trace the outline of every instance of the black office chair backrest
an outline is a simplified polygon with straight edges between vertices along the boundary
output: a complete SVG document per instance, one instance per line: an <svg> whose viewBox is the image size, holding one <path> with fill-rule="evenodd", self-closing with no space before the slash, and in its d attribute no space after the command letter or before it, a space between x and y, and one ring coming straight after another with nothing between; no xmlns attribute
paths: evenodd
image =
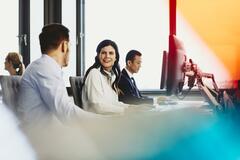
<svg viewBox="0 0 240 160"><path fill-rule="evenodd" d="M83 77L79 76L75 76L77 77L70 76L69 79L72 91L74 102L75 104L81 108L83 108L82 105L82 89L83 81Z"/></svg>
<svg viewBox="0 0 240 160"><path fill-rule="evenodd" d="M7 105L16 115L17 113L17 100L18 94L21 78L21 76L0 76L1 92L2 99L3 103Z"/></svg>

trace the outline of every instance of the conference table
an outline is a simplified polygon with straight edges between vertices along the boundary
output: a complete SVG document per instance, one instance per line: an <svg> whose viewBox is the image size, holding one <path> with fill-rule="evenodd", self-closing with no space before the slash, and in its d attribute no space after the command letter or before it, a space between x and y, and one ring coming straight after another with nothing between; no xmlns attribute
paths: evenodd
<svg viewBox="0 0 240 160"><path fill-rule="evenodd" d="M205 101L186 100L184 101L172 101L168 103L156 106L143 105L138 108L135 106L125 114L116 116L108 116L104 118L99 118L88 120L76 121L66 126L58 125L50 125L43 128L36 128L25 132L41 159L52 157L56 159L134 159L200 159L228 159L235 159L240 157L240 138L238 133L239 129L237 125L225 117L219 117L214 111Z"/></svg>

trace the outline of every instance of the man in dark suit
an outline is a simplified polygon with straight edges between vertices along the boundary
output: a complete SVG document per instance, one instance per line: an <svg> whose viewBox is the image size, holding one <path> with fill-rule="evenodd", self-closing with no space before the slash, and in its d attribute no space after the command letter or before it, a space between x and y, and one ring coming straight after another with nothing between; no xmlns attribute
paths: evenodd
<svg viewBox="0 0 240 160"><path fill-rule="evenodd" d="M121 91L120 92L119 96L119 100L125 103L132 104L144 104L142 103L149 104L153 104L153 98L142 96L139 90L133 77L133 74L138 72L141 66L141 61L142 63L141 56L142 55L139 51L135 50L132 50L128 52L126 56L126 66L122 71L122 72L118 86Z"/></svg>

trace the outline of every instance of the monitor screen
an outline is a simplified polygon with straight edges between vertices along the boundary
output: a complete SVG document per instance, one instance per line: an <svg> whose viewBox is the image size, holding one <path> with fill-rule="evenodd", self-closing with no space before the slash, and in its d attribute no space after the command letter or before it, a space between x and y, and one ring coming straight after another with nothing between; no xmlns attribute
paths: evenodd
<svg viewBox="0 0 240 160"><path fill-rule="evenodd" d="M169 49L167 59L167 78L166 85L167 95L177 94L181 93L184 85L185 78L185 74L183 70L186 60L186 55L184 47L182 42L174 35L170 35L169 38Z"/></svg>
<svg viewBox="0 0 240 160"><path fill-rule="evenodd" d="M167 63L168 55L167 51L164 50L163 52L162 63L162 69L161 78L160 85L160 89L162 89L166 88L167 73L167 65L168 61Z"/></svg>

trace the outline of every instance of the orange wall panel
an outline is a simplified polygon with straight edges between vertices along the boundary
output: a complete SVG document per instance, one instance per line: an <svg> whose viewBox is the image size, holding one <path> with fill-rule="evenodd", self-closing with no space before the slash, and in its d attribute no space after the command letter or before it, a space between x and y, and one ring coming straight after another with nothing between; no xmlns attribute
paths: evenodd
<svg viewBox="0 0 240 160"><path fill-rule="evenodd" d="M197 1L187 0L181 1L179 0L177 4L177 8L199 36L202 38L207 45L221 61L227 69L233 80L240 79L240 20L240 0L205 0Z"/></svg>

